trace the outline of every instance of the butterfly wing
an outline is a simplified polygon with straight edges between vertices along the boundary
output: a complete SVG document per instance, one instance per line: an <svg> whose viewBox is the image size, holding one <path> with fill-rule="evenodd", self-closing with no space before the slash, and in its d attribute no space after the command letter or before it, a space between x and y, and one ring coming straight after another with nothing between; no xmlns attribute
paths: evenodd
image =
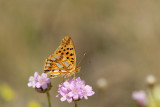
<svg viewBox="0 0 160 107"><path fill-rule="evenodd" d="M75 68L76 64L76 57L74 44L71 38L71 37L68 36L66 37L62 40L61 44L54 53L55 54L61 54L61 55L66 57L73 65Z"/></svg>
<svg viewBox="0 0 160 107"><path fill-rule="evenodd" d="M76 67L76 57L75 50L73 42L71 38L67 36L68 37L65 37L62 41L60 45L56 50L50 57L46 59L44 70L45 73L50 74L52 78L55 77L65 76L66 77L71 75L75 73Z"/></svg>

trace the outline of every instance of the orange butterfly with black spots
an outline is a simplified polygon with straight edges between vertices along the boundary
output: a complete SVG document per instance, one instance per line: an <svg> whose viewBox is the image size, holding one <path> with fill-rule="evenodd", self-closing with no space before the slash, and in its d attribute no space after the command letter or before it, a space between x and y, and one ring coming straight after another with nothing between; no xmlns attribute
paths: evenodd
<svg viewBox="0 0 160 107"><path fill-rule="evenodd" d="M60 77L64 77L65 78L70 76L74 74L80 70L80 67L78 66L76 66L76 56L74 44L71 38L72 37L66 36L68 37L63 38L61 43L60 45L53 54L46 59L44 69L44 73L49 74L50 76L50 78Z"/></svg>

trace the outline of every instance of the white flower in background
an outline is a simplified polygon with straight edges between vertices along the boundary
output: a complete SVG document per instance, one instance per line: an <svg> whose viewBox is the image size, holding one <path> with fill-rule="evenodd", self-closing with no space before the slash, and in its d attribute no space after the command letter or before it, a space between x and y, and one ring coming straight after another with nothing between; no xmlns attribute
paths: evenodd
<svg viewBox="0 0 160 107"><path fill-rule="evenodd" d="M148 75L146 79L146 82L151 86L153 86L156 82L156 78L152 75Z"/></svg>
<svg viewBox="0 0 160 107"><path fill-rule="evenodd" d="M147 103L147 97L145 91L141 90L142 91L134 91L132 94L132 98L136 101L139 106L145 107Z"/></svg>
<svg viewBox="0 0 160 107"><path fill-rule="evenodd" d="M100 78L96 81L98 82L96 83L98 88L102 90L106 90L108 85L106 78Z"/></svg>

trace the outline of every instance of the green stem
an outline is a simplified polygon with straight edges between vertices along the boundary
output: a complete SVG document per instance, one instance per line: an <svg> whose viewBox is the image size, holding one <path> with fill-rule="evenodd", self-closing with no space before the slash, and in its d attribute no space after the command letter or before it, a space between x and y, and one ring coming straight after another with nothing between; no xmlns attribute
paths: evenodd
<svg viewBox="0 0 160 107"><path fill-rule="evenodd" d="M48 103L49 107L51 107L51 104L50 95L48 91L47 91L46 95L47 93Z"/></svg>
<svg viewBox="0 0 160 107"><path fill-rule="evenodd" d="M78 107L77 102L78 101L74 101L75 105L75 107Z"/></svg>

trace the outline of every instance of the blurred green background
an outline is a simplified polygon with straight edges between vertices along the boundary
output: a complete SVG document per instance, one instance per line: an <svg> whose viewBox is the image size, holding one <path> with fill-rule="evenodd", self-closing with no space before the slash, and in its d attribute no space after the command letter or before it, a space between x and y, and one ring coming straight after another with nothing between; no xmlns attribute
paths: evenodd
<svg viewBox="0 0 160 107"><path fill-rule="evenodd" d="M46 95L35 92L34 89L27 86L29 76L33 75L36 72L42 73L44 65L45 59L54 52L54 51L59 45L62 39L66 36L71 36L75 45L77 57L77 63L82 59L83 59L81 63L80 62L81 70L77 75L86 81L86 83L92 86L94 91L96 92L94 96L90 97L87 101L83 100L79 102L79 107L135 107L135 104L131 97L132 90L145 89L146 85L145 80L146 76L150 74L156 75L157 80L160 76L160 1L158 0L0 0L0 86L6 86L9 91L6 91L13 94L9 100L5 100L2 96L0 99L0 107L28 107L29 103L34 101L38 103L43 107L48 107ZM62 102L56 97L58 86L61 82L61 78L57 78L52 80L53 87L51 91L52 103L53 107L74 107L73 103ZM102 78L106 78L108 86L103 90L97 85L97 81ZM83 53L87 53L85 57L84 57ZM1 94L3 92L1 87Z"/></svg>

